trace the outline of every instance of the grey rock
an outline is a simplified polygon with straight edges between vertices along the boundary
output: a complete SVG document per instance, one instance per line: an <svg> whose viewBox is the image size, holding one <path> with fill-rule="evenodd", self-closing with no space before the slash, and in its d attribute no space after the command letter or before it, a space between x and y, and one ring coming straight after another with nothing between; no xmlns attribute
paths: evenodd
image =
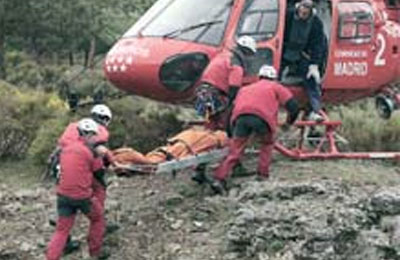
<svg viewBox="0 0 400 260"><path fill-rule="evenodd" d="M400 258L389 258L398 253L388 234L376 228L370 218L370 208L381 212L385 209L379 206L382 202L390 208L384 212L396 213L397 197L390 193L381 193L373 200L367 201L367 194L355 190L339 182L327 181L329 182L291 184L251 183L245 184L239 200L246 203L241 204L230 222L226 236L228 241L227 252L236 253L243 258L237 259L279 259L276 255L287 255L287 259L302 260L327 260L396 259ZM286 252L290 247L290 254ZM261 202L260 198L266 199Z"/></svg>
<svg viewBox="0 0 400 260"><path fill-rule="evenodd" d="M174 230L177 230L181 228L184 223L184 221L180 219L179 219L175 221L169 226Z"/></svg>
<svg viewBox="0 0 400 260"><path fill-rule="evenodd" d="M381 190L376 193L371 197L370 202L370 206L372 210L379 214L384 215L396 215L400 214L400 191L399 187L394 187L390 189Z"/></svg>

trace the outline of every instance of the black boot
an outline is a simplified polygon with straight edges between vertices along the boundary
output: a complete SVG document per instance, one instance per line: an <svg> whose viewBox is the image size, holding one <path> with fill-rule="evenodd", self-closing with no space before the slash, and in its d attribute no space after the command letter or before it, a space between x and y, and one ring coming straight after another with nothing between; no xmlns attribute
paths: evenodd
<svg viewBox="0 0 400 260"><path fill-rule="evenodd" d="M232 171L232 177L244 177L252 175L251 173L247 171L247 170L241 162L238 162L234 167Z"/></svg>
<svg viewBox="0 0 400 260"><path fill-rule="evenodd" d="M71 236L68 236L67 242L64 248L63 253L65 255L67 255L73 253L75 251L79 250L80 246L80 242L76 240L72 240Z"/></svg>
<svg viewBox="0 0 400 260"><path fill-rule="evenodd" d="M228 190L227 187L226 181L215 180L211 180L213 181L209 182L211 188L215 195L226 195Z"/></svg>
<svg viewBox="0 0 400 260"><path fill-rule="evenodd" d="M111 255L110 252L103 250L101 254L96 258L99 260L104 260L108 259Z"/></svg>
<svg viewBox="0 0 400 260"><path fill-rule="evenodd" d="M268 175L270 174L260 174L258 171L255 178L256 181L261 182L268 181L270 176Z"/></svg>
<svg viewBox="0 0 400 260"><path fill-rule="evenodd" d="M108 251L104 249L103 248L101 252L98 256L94 256L90 257L90 260L104 260L109 259L109 258L111 255L112 254Z"/></svg>
<svg viewBox="0 0 400 260"><path fill-rule="evenodd" d="M191 179L196 182L200 185L205 183L206 181L207 183L207 177L205 172L206 170L206 166L205 164L201 164L196 167L195 172Z"/></svg>
<svg viewBox="0 0 400 260"><path fill-rule="evenodd" d="M109 221L106 225L105 234L108 235L113 233L120 229L120 226L118 224L110 222Z"/></svg>

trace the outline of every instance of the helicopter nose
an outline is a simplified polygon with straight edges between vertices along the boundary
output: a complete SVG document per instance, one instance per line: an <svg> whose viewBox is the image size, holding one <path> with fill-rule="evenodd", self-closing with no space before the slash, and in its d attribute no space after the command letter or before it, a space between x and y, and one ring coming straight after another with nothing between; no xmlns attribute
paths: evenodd
<svg viewBox="0 0 400 260"><path fill-rule="evenodd" d="M154 38L123 38L113 47L107 55L104 62L104 71L107 78L114 86L131 94L142 96L161 101L176 102L179 100L186 100L192 96L192 90L208 62L208 55L216 52L215 47L210 47L198 44L193 44L182 41Z"/></svg>

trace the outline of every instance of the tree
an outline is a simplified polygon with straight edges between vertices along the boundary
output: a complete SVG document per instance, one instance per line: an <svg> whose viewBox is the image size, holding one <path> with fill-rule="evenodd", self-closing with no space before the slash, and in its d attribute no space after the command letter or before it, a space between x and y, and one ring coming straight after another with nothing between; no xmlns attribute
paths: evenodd
<svg viewBox="0 0 400 260"><path fill-rule="evenodd" d="M5 79L6 74L5 73L4 55L5 51L5 4L5 0L0 0L0 79Z"/></svg>
<svg viewBox="0 0 400 260"><path fill-rule="evenodd" d="M42 58L57 56L63 58L68 58L71 65L75 63L75 55L83 52L86 66L93 67L95 55L106 52L115 41L127 28L133 24L136 20L155 0L122 0L118 1L110 0L35 0L0 0L0 78L4 64L4 54L7 49L22 50L34 56L39 63Z"/></svg>

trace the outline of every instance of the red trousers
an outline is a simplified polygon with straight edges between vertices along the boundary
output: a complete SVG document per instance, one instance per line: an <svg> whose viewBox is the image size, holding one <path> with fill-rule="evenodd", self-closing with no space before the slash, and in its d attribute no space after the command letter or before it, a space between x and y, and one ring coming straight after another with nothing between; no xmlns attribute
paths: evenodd
<svg viewBox="0 0 400 260"><path fill-rule="evenodd" d="M89 213L86 215L90 221L89 234L88 236L89 252L91 256L96 256L100 254L103 241L103 237L105 228L105 222L103 208L100 202L95 196L90 199L91 204ZM48 245L46 256L46 260L57 260L61 258L67 239L72 228L75 220L76 214L73 214L67 217L65 216L59 216L57 221L55 233L53 235Z"/></svg>
<svg viewBox="0 0 400 260"><path fill-rule="evenodd" d="M93 181L93 197L97 198L97 199L101 205L104 213L105 202L106 198L106 189L98 180L94 178Z"/></svg>
<svg viewBox="0 0 400 260"><path fill-rule="evenodd" d="M214 175L214 178L220 180L224 180L228 177L232 170L234 166L238 163L244 152L246 144L249 138L250 137L235 137L229 140L229 153L227 157L217 169ZM269 177L269 168L273 147L273 139L271 133L268 133L260 137L262 144L260 150L257 172L262 176Z"/></svg>

